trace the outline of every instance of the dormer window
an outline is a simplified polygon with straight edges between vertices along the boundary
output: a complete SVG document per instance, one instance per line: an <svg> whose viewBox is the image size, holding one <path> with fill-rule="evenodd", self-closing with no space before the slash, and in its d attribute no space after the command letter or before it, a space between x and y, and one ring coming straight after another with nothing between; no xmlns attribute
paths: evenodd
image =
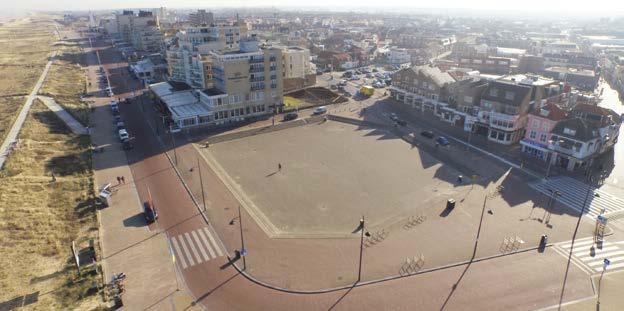
<svg viewBox="0 0 624 311"><path fill-rule="evenodd" d="M549 113L549 110L544 109L540 109L540 115L544 117L548 117Z"/></svg>
<svg viewBox="0 0 624 311"><path fill-rule="evenodd" d="M567 135L575 136L576 132L576 130L568 128L564 128L563 133Z"/></svg>

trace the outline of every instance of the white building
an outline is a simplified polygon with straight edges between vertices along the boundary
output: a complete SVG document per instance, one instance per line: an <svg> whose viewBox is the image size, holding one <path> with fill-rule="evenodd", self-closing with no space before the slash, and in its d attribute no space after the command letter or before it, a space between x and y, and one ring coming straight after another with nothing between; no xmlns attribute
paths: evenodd
<svg viewBox="0 0 624 311"><path fill-rule="evenodd" d="M412 62L411 61L411 57L406 48L398 48L394 47L389 49L388 54L388 60L391 64L398 65L408 63Z"/></svg>
<svg viewBox="0 0 624 311"><path fill-rule="evenodd" d="M284 47L283 50L284 78L286 79L293 78L304 78L308 75L313 73L310 66L310 50L298 47Z"/></svg>

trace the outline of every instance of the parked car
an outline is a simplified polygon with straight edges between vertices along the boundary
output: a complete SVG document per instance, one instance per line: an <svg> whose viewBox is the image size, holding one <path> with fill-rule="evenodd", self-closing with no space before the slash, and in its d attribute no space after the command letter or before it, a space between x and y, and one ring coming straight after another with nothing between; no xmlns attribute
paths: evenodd
<svg viewBox="0 0 624 311"><path fill-rule="evenodd" d="M111 101L110 104L111 110L114 111L118 111L119 109L118 103L115 101Z"/></svg>
<svg viewBox="0 0 624 311"><path fill-rule="evenodd" d="M125 129L125 125L123 121L120 121L116 123L116 126L118 131L122 129Z"/></svg>
<svg viewBox="0 0 624 311"><path fill-rule="evenodd" d="M448 139L443 136L441 136L436 139L436 143L438 143L440 145L444 146L448 146L450 144L448 140Z"/></svg>
<svg viewBox="0 0 624 311"><path fill-rule="evenodd" d="M118 130L119 139L123 142L129 140L129 135L126 129L120 129L121 130Z"/></svg>
<svg viewBox="0 0 624 311"><path fill-rule="evenodd" d="M432 139L436 136L435 135L432 131L425 130L420 133L420 135L427 138Z"/></svg>
<svg viewBox="0 0 624 311"><path fill-rule="evenodd" d="M128 140L124 141L123 140L122 149L125 150L129 150L133 149L133 147L132 143Z"/></svg>
<svg viewBox="0 0 624 311"><path fill-rule="evenodd" d="M318 115L323 114L327 112L327 108L325 106L321 106L316 108L313 110L313 114L315 115Z"/></svg>
<svg viewBox="0 0 624 311"><path fill-rule="evenodd" d="M406 126L407 124L407 122L406 121L401 119L397 119L395 122L399 125L402 126Z"/></svg>
<svg viewBox="0 0 624 311"><path fill-rule="evenodd" d="M398 116L394 113L391 113L389 116L389 118L393 121L394 121L398 120Z"/></svg>
<svg viewBox="0 0 624 311"><path fill-rule="evenodd" d="M143 211L145 219L148 224L152 223L158 219L158 214L156 208L153 206L148 202L144 202L143 207Z"/></svg>
<svg viewBox="0 0 624 311"><path fill-rule="evenodd" d="M285 114L283 118L283 121L289 121L294 120L298 118L298 114L295 112L288 112L290 113Z"/></svg>

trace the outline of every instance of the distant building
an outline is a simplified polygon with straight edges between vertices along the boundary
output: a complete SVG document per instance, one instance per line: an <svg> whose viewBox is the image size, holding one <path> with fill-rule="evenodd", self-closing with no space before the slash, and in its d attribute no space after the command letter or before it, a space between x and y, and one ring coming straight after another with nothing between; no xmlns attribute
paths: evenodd
<svg viewBox="0 0 624 311"><path fill-rule="evenodd" d="M210 26L214 24L214 16L212 12L208 12L205 10L200 9L196 12L190 13L189 16L189 21L192 26Z"/></svg>
<svg viewBox="0 0 624 311"><path fill-rule="evenodd" d="M408 64L411 60L411 56L407 49L403 48L398 48L394 47L389 49L388 54L388 61L390 64L397 65Z"/></svg>
<svg viewBox="0 0 624 311"><path fill-rule="evenodd" d="M471 58L465 57L461 57L458 64L460 67L471 68L487 74L509 74L510 71L511 59L502 57L477 57Z"/></svg>
<svg viewBox="0 0 624 311"><path fill-rule="evenodd" d="M390 95L395 99L404 103L412 108L421 110L423 112L428 111L433 113L438 116L441 116L441 108L448 106L449 89L449 85L456 82L454 78L446 72L442 72L439 68L426 65L422 66L415 66L402 69L394 73L392 79L392 84L390 88Z"/></svg>
<svg viewBox="0 0 624 311"><path fill-rule="evenodd" d="M284 90L286 92L314 85L316 82L316 73L312 70L310 62L310 51L304 48L296 47L282 47L283 78Z"/></svg>
<svg viewBox="0 0 624 311"><path fill-rule="evenodd" d="M528 55L523 55L519 60L518 69L518 73L528 73L539 74L543 72L544 68L544 59L542 56Z"/></svg>
<svg viewBox="0 0 624 311"><path fill-rule="evenodd" d="M145 11L139 11L138 15L135 15L133 11L124 10L122 14L116 14L116 27L111 27L111 29L115 28L120 39L132 45L133 48L138 51L153 52L162 52L163 46L163 35L160 30L157 17L151 12Z"/></svg>
<svg viewBox="0 0 624 311"><path fill-rule="evenodd" d="M598 86L599 76L592 70L584 69L580 69L564 67L549 67L544 70L543 75L566 83L578 89L586 91L592 91Z"/></svg>

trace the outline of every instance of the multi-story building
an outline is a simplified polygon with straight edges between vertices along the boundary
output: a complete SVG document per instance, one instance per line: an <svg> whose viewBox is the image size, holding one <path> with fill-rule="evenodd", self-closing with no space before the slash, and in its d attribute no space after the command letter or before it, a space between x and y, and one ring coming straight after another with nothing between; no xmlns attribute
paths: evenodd
<svg viewBox="0 0 624 311"><path fill-rule="evenodd" d="M173 81L149 85L158 100L168 108L173 126L181 128L189 128L198 126L217 125L243 121L250 118L282 111L283 107L283 78L282 49L273 47L259 48L256 39L241 40L241 49L237 51L214 51L210 53L210 68L203 68L211 72L212 87L204 89L192 89L188 87L176 90L176 85L187 84ZM208 80L208 75L203 78Z"/></svg>
<svg viewBox="0 0 624 311"><path fill-rule="evenodd" d="M151 12L147 11L139 11L138 15L135 15L133 11L126 11L116 15L116 30L120 39L132 45L135 50L150 52L162 52L163 46L163 35L159 28L158 18Z"/></svg>
<svg viewBox="0 0 624 311"><path fill-rule="evenodd" d="M552 131L548 147L552 154L550 158L551 164L559 166L571 171L578 168L586 166L591 160L593 156L598 153L601 148L601 139L598 127L596 123L579 118L572 118L558 122Z"/></svg>
<svg viewBox="0 0 624 311"><path fill-rule="evenodd" d="M283 79L284 91L288 92L316 84L316 75L310 63L310 50L303 48L289 46L291 47L281 47L282 51L283 75Z"/></svg>
<svg viewBox="0 0 624 311"><path fill-rule="evenodd" d="M598 152L602 153L612 149L617 142L619 137L620 128L622 121L621 116L612 110L595 105L583 104L577 104L573 109L571 113L575 116L587 121L595 123L599 129L599 133L601 140L601 145Z"/></svg>
<svg viewBox="0 0 624 311"><path fill-rule="evenodd" d="M480 104L480 109L477 114L475 125L477 133L487 131L488 140L507 145L518 142L524 135L524 129L527 122L527 116L530 108L531 96L531 87L517 83L509 82L502 80L496 80L490 82L482 96Z"/></svg>
<svg viewBox="0 0 624 311"><path fill-rule="evenodd" d="M396 65L400 65L410 63L411 59L411 56L407 49L403 48L401 48L393 47L389 49L388 54L388 62L391 64Z"/></svg>
<svg viewBox="0 0 624 311"><path fill-rule="evenodd" d="M543 75L549 77L562 81L578 89L585 91L593 91L597 86L599 80L599 76L592 70L586 69L580 69L564 67L549 67L544 70Z"/></svg>
<svg viewBox="0 0 624 311"><path fill-rule="evenodd" d="M246 28L236 25L217 25L215 26L203 26L189 27L177 34L178 40L177 46L172 46L167 50L166 55L170 80L178 82L183 82L195 88L203 89L212 87L212 79L210 51L236 51L240 49L240 42L247 34Z"/></svg>
<svg viewBox="0 0 624 311"><path fill-rule="evenodd" d="M440 107L448 106L448 100L449 92L448 88L450 84L455 83L455 79L451 75L446 72L442 72L439 68L431 66L425 65L423 66L414 66L409 68L405 68L395 72L392 78L392 84L390 88L390 95L396 100L401 101L415 109L419 109L423 112L428 111L432 112L437 115L440 113Z"/></svg>
<svg viewBox="0 0 624 311"><path fill-rule="evenodd" d="M208 12L205 10L201 9L197 11L189 14L189 21L191 25L196 26L203 26L201 25L211 26L214 22L214 16L212 12Z"/></svg>
<svg viewBox="0 0 624 311"><path fill-rule="evenodd" d="M567 113L557 105L553 103L551 103L539 108L535 109L528 115L528 119L525 136L520 142L523 151L529 155L544 161L549 161L551 152L548 148L551 137L551 133L558 122L567 119Z"/></svg>
<svg viewBox="0 0 624 311"><path fill-rule="evenodd" d="M461 57L458 64L460 67L471 68L487 74L508 74L510 71L511 59L502 57L493 57Z"/></svg>

